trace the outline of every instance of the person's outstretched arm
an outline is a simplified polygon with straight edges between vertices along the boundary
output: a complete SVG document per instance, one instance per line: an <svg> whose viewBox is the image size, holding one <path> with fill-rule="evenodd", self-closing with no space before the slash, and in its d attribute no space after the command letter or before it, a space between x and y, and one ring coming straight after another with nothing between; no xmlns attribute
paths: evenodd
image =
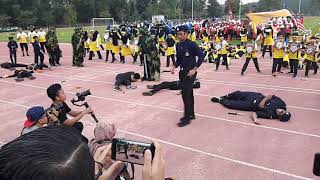
<svg viewBox="0 0 320 180"><path fill-rule="evenodd" d="M259 103L258 107L259 105L259 108L265 108L265 103L269 100L271 100L273 95L268 95Z"/></svg>

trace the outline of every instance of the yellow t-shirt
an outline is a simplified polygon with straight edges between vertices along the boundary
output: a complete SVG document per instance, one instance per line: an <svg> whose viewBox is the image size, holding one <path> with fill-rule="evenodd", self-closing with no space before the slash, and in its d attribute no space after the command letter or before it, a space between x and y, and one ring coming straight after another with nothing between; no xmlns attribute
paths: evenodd
<svg viewBox="0 0 320 180"><path fill-rule="evenodd" d="M247 52L247 47L246 50L246 58L257 58L257 44L256 43L252 46L254 46L252 52L250 53Z"/></svg>
<svg viewBox="0 0 320 180"><path fill-rule="evenodd" d="M39 38L39 42L46 42L46 38L45 35L46 37L46 32L42 31L40 32L38 32L37 35Z"/></svg>
<svg viewBox="0 0 320 180"><path fill-rule="evenodd" d="M31 30L28 34L29 42L31 43L35 42L34 41L33 37L38 35L37 34L35 31L31 32Z"/></svg>
<svg viewBox="0 0 320 180"><path fill-rule="evenodd" d="M225 41L224 41L220 44L222 44L222 48L219 50L218 54L224 55L228 53L227 49L228 43Z"/></svg>
<svg viewBox="0 0 320 180"><path fill-rule="evenodd" d="M245 36L241 36L241 42L245 42L243 43L247 42L248 38L247 39L247 35L243 35Z"/></svg>
<svg viewBox="0 0 320 180"><path fill-rule="evenodd" d="M27 34L23 32L22 33L18 33L17 35L17 39L19 43L27 43L28 42L27 38Z"/></svg>
<svg viewBox="0 0 320 180"><path fill-rule="evenodd" d="M275 47L274 49L273 47L273 54L274 52L273 57L274 58L283 58L284 56L284 49L279 49Z"/></svg>
<svg viewBox="0 0 320 180"><path fill-rule="evenodd" d="M316 62L316 54L309 54L311 55L307 54L306 56L306 60L313 61L311 62Z"/></svg>

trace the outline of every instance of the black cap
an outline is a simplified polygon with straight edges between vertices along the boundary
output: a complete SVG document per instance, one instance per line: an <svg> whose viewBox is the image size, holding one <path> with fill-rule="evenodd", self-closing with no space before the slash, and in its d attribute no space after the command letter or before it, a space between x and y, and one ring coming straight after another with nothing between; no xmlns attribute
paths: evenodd
<svg viewBox="0 0 320 180"><path fill-rule="evenodd" d="M288 112L284 113L284 114L280 116L280 121L283 122L289 121L291 117L291 113Z"/></svg>
<svg viewBox="0 0 320 180"><path fill-rule="evenodd" d="M7 38L10 40L13 40L13 37L11 36Z"/></svg>
<svg viewBox="0 0 320 180"><path fill-rule="evenodd" d="M188 32L188 27L185 25L180 25L182 26L178 26L176 30L177 32L181 31L186 32Z"/></svg>

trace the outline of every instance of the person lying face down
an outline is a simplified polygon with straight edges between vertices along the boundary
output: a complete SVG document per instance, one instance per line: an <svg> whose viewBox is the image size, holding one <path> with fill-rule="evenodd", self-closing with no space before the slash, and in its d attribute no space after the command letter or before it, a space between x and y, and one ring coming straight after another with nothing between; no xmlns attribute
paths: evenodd
<svg viewBox="0 0 320 180"><path fill-rule="evenodd" d="M252 111L254 112L251 117L255 124L259 124L258 118L269 119L278 119L283 122L289 121L291 117L291 113L287 111L285 102L278 97L274 95L268 95L266 96L260 93L254 92L248 92L237 91L221 97L215 97L211 98L211 102L219 103L225 107L232 109L240 110L245 111Z"/></svg>
<svg viewBox="0 0 320 180"><path fill-rule="evenodd" d="M13 74L11 75L5 75L1 77L0 78L9 78L16 77L16 79L15 79L17 82L24 81L24 78L27 78L31 80L35 79L35 77L33 75L34 72L33 71L25 70L15 70Z"/></svg>
<svg viewBox="0 0 320 180"><path fill-rule="evenodd" d="M127 89L134 89L137 87L135 86L131 86L131 82L137 82L141 78L139 73L131 72L127 72L125 73L121 73L116 76L116 80L114 90L119 91L121 90L120 86L123 85L127 87Z"/></svg>
<svg viewBox="0 0 320 180"><path fill-rule="evenodd" d="M147 85L147 88L150 89L151 89L151 91L145 92L143 92L143 95L146 96L151 96L158 92L159 91L164 89L175 90L180 90L182 89L181 82L179 81L173 81L169 82L163 82L159 84L155 85ZM196 89L196 88L200 88L200 82L197 80L195 80L193 84L193 88Z"/></svg>

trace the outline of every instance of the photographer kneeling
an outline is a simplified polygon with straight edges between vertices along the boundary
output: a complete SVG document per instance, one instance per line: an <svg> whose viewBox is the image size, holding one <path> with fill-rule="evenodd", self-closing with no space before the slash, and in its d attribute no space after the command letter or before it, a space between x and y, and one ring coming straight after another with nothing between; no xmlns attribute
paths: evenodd
<svg viewBox="0 0 320 180"><path fill-rule="evenodd" d="M49 86L47 90L47 94L50 99L52 99L53 103L52 103L51 107L53 107L57 105L61 105L62 106L59 112L59 114L58 118L60 123L68 126L72 126L82 132L83 128L83 124L80 122L78 122L83 116L92 112L91 106L82 111L77 111L71 110L67 104L65 103L66 99L66 96L60 84L54 84L50 86ZM67 114L73 117L74 118L69 119L67 116Z"/></svg>

